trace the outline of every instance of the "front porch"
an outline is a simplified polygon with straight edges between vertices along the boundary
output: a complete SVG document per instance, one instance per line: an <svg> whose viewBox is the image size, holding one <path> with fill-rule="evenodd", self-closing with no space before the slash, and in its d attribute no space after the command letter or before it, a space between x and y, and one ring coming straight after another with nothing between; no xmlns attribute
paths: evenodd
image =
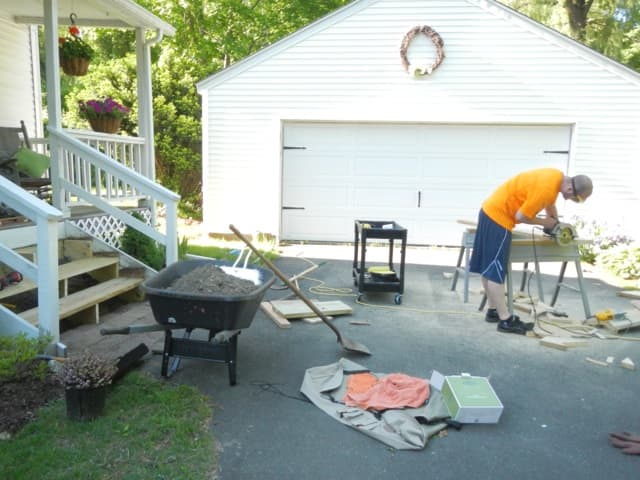
<svg viewBox="0 0 640 480"><path fill-rule="evenodd" d="M37 320L30 322L0 304L0 336L25 333L29 336L51 335L55 343L60 341L59 241L81 233L115 251L114 239L118 231L129 225L165 247L167 264L177 261L177 205L180 197L155 182L155 158L151 80L151 47L167 35L176 33L172 27L131 0L87 0L81 3L70 0L38 0L30 2L9 0L0 5L0 22L7 34L0 39L0 58L13 59L14 71L0 87L0 102L7 107L0 114L0 126L13 126L24 120L28 128L33 149L50 157L49 177L51 184L51 195L46 201L29 193L7 178L0 176L3 208L16 218L0 227L0 264L21 273L25 279L37 285ZM60 62L58 47L59 27L70 23L70 11L74 14L79 26L99 28L124 28L135 30L137 121L137 136L115 135L63 128ZM46 67L46 115L43 110L37 26L43 26L44 60ZM127 209L142 207L146 213L142 221L127 213ZM31 245L34 250L33 258L28 258L17 252L20 248ZM157 211L163 211L166 218L163 229L157 226ZM100 238L100 232L110 234L110 238Z"/></svg>

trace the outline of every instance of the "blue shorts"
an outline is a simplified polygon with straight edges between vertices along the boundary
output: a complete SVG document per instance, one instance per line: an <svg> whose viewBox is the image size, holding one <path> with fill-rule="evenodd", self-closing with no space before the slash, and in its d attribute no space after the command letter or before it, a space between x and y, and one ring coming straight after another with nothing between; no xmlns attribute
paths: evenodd
<svg viewBox="0 0 640 480"><path fill-rule="evenodd" d="M485 278L499 284L504 284L507 272L507 263L512 235L511 231L506 229L495 222L480 209L478 217L478 224L475 236L473 249L470 261L470 272L481 274Z"/></svg>

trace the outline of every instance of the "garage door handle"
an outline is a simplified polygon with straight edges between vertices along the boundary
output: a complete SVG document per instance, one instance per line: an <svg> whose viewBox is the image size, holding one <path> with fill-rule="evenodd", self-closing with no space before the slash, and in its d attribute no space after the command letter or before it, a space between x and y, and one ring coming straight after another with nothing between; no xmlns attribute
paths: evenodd
<svg viewBox="0 0 640 480"><path fill-rule="evenodd" d="M418 190L418 198L417 207L420 208L421 206L421 192L422 191Z"/></svg>
<svg viewBox="0 0 640 480"><path fill-rule="evenodd" d="M295 207L283 206L282 209L285 210L303 210L306 208L304 207Z"/></svg>

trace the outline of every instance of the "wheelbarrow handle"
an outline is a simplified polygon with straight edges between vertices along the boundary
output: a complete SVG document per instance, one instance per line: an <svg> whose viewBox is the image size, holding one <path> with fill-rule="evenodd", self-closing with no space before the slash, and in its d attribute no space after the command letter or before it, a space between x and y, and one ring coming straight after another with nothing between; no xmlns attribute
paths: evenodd
<svg viewBox="0 0 640 480"><path fill-rule="evenodd" d="M125 335L135 333L140 333L158 331L162 331L166 330L166 326L159 324L151 324L147 325L135 325L118 328L100 328L100 335L111 335L116 334Z"/></svg>

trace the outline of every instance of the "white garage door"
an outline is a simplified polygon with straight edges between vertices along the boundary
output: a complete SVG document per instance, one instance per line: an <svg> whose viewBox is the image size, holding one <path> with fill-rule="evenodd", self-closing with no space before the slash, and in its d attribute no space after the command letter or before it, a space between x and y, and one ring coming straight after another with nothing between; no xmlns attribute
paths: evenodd
<svg viewBox="0 0 640 480"><path fill-rule="evenodd" d="M475 220L481 202L500 182L525 169L550 166L566 171L571 130L569 126L441 125L291 123L284 126L282 213L282 240L353 241L354 220L395 221L408 229L408 243L420 245L459 245L463 228L456 220L461 219Z"/></svg>

